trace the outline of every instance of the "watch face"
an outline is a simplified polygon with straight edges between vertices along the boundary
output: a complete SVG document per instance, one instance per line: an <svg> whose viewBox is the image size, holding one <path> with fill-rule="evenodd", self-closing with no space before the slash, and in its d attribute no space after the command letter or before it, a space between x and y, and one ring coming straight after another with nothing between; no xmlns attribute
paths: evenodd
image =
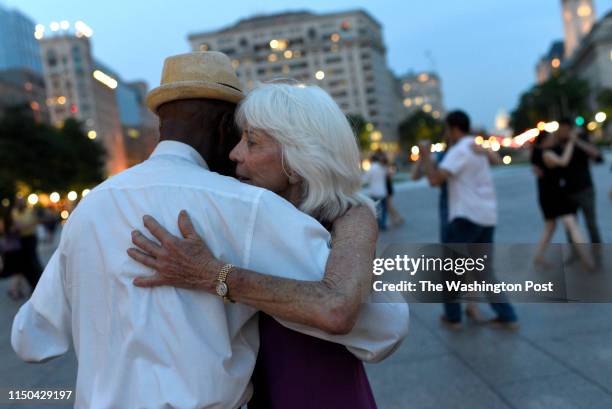
<svg viewBox="0 0 612 409"><path fill-rule="evenodd" d="M228 287L226 283L222 282L221 282L217 284L216 288L216 292L218 296L224 297L227 295L228 291Z"/></svg>

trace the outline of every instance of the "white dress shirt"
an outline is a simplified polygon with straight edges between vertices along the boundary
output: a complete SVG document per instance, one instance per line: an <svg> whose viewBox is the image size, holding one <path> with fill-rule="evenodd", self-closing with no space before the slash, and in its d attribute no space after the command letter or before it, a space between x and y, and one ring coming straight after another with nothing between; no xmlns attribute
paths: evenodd
<svg viewBox="0 0 612 409"><path fill-rule="evenodd" d="M484 226L494 226L497 220L496 203L496 195L487 155L479 154L473 151L474 136L465 136L452 146L444 157L439 167L448 171L451 175L448 181L449 222L456 218L465 218L477 224Z"/></svg>
<svg viewBox="0 0 612 409"><path fill-rule="evenodd" d="M132 285L134 277L153 274L152 270L132 260L125 252L131 245L131 230L138 229L148 235L142 221L143 214L152 215L173 234L179 236L177 218L181 208L188 211L199 234L203 236L214 255L226 262L257 271L295 279L321 280L329 251L327 244L330 235L319 223L273 193L209 171L200 155L188 145L164 140L148 160L105 181L82 200L65 225L59 246L49 262L30 300L22 306L14 320L11 340L14 350L26 361L41 361L66 353L72 341L78 360L75 408L181 408L190 409L215 408L224 409L241 407L251 395L250 381L259 344L256 309L240 304L224 304L221 298L204 292L165 287L145 289ZM346 345L360 359L373 361L380 360L392 352L407 334L408 308L404 303L392 304L366 304L353 332L344 336L333 336L296 324L282 323L292 329Z"/></svg>

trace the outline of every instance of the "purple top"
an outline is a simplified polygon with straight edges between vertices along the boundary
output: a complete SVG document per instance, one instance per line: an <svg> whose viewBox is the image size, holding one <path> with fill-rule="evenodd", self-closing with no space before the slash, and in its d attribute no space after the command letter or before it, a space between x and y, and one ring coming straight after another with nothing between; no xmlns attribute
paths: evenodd
<svg viewBox="0 0 612 409"><path fill-rule="evenodd" d="M331 408L376 409L376 405L363 364L342 345L322 340L288 329L266 314L260 312L259 319L260 340L261 344L253 377L254 395L248 405L248 409L324 409Z"/></svg>

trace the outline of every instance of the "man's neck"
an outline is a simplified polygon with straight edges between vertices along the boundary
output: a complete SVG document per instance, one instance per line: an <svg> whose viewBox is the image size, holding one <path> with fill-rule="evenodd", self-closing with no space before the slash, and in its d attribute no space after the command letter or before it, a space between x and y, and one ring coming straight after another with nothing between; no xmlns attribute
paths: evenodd
<svg viewBox="0 0 612 409"><path fill-rule="evenodd" d="M182 136L169 135L165 134L160 136L160 142L167 141L171 141L180 142L190 146L194 149L201 155L204 160L208 162L209 158L209 151L203 152L200 145L194 139L189 137Z"/></svg>

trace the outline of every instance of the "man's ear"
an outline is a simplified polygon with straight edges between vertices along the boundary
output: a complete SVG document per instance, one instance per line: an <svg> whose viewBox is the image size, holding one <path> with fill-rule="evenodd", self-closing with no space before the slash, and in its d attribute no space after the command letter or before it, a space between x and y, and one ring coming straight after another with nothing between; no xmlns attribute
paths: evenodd
<svg viewBox="0 0 612 409"><path fill-rule="evenodd" d="M222 114L220 119L218 122L217 132L216 133L218 138L213 147L214 157L218 169L217 172L227 176L235 176L235 164L228 158L231 151L239 141L239 135L235 123L233 111Z"/></svg>

